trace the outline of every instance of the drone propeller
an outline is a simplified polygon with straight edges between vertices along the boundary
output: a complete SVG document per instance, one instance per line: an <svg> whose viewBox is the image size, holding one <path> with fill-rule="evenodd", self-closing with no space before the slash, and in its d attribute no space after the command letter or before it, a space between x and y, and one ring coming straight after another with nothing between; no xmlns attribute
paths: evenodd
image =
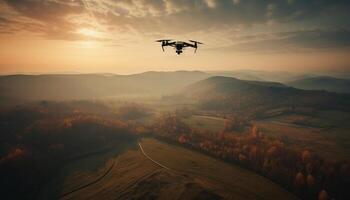
<svg viewBox="0 0 350 200"><path fill-rule="evenodd" d="M167 42L173 40L171 39L161 39L159 40L154 41L156 42Z"/></svg>
<svg viewBox="0 0 350 200"><path fill-rule="evenodd" d="M194 43L197 44L205 44L198 41L190 40L189 40L189 41Z"/></svg>

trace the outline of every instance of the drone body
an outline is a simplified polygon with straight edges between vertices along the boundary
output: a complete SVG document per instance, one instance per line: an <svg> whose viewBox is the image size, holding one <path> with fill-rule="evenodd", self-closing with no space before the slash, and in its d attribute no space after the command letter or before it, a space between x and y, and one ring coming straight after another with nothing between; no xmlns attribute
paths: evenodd
<svg viewBox="0 0 350 200"><path fill-rule="evenodd" d="M203 44L203 43L196 41L192 40L188 40L193 43L189 43L182 41L173 41L170 39L162 39L160 40L155 41L157 42L161 42L161 46L163 51L164 51L164 46L169 46L173 47L178 55L182 53L184 48L189 47L191 47L195 49L195 53L198 47L198 44Z"/></svg>

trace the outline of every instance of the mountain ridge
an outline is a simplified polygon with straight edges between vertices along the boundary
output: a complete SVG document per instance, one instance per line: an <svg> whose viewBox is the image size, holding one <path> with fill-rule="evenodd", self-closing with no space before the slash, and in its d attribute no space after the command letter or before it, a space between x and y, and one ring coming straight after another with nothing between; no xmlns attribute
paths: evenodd
<svg viewBox="0 0 350 200"><path fill-rule="evenodd" d="M195 71L177 71L175 72L150 72L139 74L126 75L82 74L54 74L32 75L26 75L20 74L0 76L0 90L5 91L0 94L0 99L41 100L59 100L82 99L87 99L123 95L133 95L137 94L148 95L161 95L179 89L197 81L207 78L209 75L203 72Z"/></svg>
<svg viewBox="0 0 350 200"><path fill-rule="evenodd" d="M324 91L311 91L299 89L284 85L280 83L272 82L248 81L229 77L215 76L197 82L189 86L183 90L181 95L187 98L196 100L201 105L209 109L232 109L236 110L255 109L259 107L267 107L272 108L289 106L294 107L310 106L313 107L323 107L329 109L344 109L349 107L350 101L350 95L346 94L341 94Z"/></svg>
<svg viewBox="0 0 350 200"><path fill-rule="evenodd" d="M346 93L350 93L350 79L334 78L336 77L328 76L316 76L318 77L313 77L300 79L287 83L287 84L296 88L308 90L324 90L332 92Z"/></svg>

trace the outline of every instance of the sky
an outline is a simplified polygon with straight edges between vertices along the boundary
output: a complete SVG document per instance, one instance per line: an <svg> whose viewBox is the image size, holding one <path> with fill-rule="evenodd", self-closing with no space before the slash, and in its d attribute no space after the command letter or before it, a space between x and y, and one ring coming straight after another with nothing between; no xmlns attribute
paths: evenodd
<svg viewBox="0 0 350 200"><path fill-rule="evenodd" d="M200 70L209 71L247 69L270 71L274 70L302 72L323 71L350 71L350 1L346 0L0 0L0 74L23 73L112 73L127 74L148 71ZM204 43L194 55L193 49L187 49L182 55L177 55L174 50L168 47L163 53L157 39L196 40Z"/></svg>

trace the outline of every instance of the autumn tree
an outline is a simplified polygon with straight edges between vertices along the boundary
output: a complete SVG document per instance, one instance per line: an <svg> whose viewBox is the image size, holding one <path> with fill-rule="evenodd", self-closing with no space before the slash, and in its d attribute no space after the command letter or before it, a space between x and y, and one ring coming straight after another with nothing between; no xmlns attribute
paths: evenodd
<svg viewBox="0 0 350 200"><path fill-rule="evenodd" d="M322 190L319 194L318 199L321 200L328 200L328 193L324 190Z"/></svg>
<svg viewBox="0 0 350 200"><path fill-rule="evenodd" d="M310 174L309 173L306 179L307 186L311 188L312 187L314 186L315 182L315 178Z"/></svg>
<svg viewBox="0 0 350 200"><path fill-rule="evenodd" d="M301 157L302 161L304 164L308 163L311 157L311 153L307 150L306 150L302 152Z"/></svg>
<svg viewBox="0 0 350 200"><path fill-rule="evenodd" d="M300 172L299 171L295 177L294 183L296 191L298 194L302 194L304 190L305 182L305 177L303 173Z"/></svg>

